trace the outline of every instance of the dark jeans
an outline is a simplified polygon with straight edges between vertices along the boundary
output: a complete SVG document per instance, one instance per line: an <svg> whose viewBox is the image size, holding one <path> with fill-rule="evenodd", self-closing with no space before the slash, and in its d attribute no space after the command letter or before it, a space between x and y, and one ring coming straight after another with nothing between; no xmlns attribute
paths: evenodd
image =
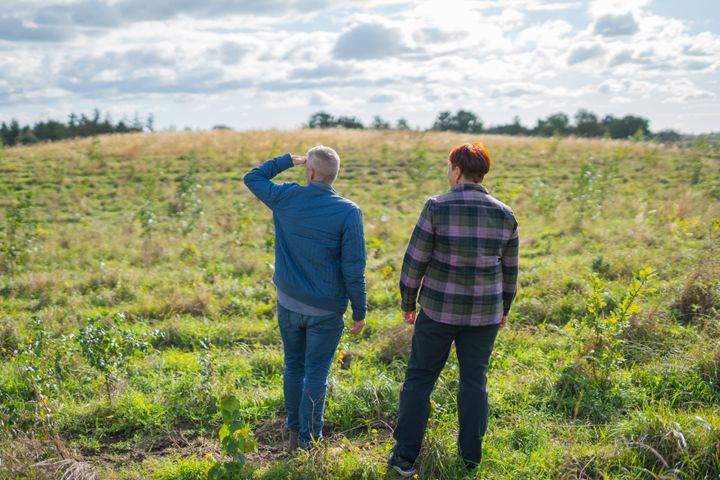
<svg viewBox="0 0 720 480"><path fill-rule="evenodd" d="M421 311L417 317L412 342L412 350L401 395L398 423L394 433L396 443L394 454L413 462L419 454L430 411L430 397L435 383L447 360L452 342L455 341L460 373L460 378L457 396L459 429L458 446L461 454L466 462L479 463L481 458L481 442L487 427L488 411L488 402L486 386L486 374L490 357L499 326L457 326L440 323L431 319Z"/></svg>
<svg viewBox="0 0 720 480"><path fill-rule="evenodd" d="M343 314L339 313L322 316L306 316L286 309L278 304L278 322L284 349L284 401L287 413L288 429L299 432L299 442L302 447L307 447L312 440L316 440L322 437L323 416L328 377L337 346L344 328Z"/></svg>

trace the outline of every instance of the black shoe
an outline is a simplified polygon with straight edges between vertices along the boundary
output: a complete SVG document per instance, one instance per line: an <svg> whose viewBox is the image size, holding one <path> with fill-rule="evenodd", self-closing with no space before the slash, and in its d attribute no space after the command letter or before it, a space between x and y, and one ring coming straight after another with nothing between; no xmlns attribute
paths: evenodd
<svg viewBox="0 0 720 480"><path fill-rule="evenodd" d="M478 467L479 466L479 462L476 462L468 460L464 460L464 464L467 471L472 471Z"/></svg>
<svg viewBox="0 0 720 480"><path fill-rule="evenodd" d="M417 471L413 466L413 462L393 454L389 459L388 464L401 476L406 478L414 475Z"/></svg>

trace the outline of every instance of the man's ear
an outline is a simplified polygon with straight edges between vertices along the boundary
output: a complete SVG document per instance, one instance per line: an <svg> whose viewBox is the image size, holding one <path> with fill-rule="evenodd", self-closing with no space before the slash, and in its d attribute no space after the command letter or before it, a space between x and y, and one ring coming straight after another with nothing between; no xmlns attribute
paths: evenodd
<svg viewBox="0 0 720 480"><path fill-rule="evenodd" d="M309 175L310 181L313 181L315 178L315 169L311 167L309 169Z"/></svg>

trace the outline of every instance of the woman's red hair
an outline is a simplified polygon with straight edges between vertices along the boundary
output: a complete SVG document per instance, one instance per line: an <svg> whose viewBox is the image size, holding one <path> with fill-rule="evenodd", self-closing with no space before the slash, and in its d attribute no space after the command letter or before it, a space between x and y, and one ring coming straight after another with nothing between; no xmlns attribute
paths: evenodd
<svg viewBox="0 0 720 480"><path fill-rule="evenodd" d="M458 167L465 178L474 182L481 182L490 169L492 162L491 158L486 146L480 142L460 144L452 150L449 155L449 160L453 166Z"/></svg>

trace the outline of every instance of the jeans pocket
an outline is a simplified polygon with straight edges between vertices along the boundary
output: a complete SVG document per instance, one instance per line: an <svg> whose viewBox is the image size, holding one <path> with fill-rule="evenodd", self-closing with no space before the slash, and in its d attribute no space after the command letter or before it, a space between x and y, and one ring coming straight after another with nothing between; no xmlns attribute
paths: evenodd
<svg viewBox="0 0 720 480"><path fill-rule="evenodd" d="M334 313L326 315L313 317L312 321L312 325L319 330L324 331L331 332L344 329L344 313Z"/></svg>

